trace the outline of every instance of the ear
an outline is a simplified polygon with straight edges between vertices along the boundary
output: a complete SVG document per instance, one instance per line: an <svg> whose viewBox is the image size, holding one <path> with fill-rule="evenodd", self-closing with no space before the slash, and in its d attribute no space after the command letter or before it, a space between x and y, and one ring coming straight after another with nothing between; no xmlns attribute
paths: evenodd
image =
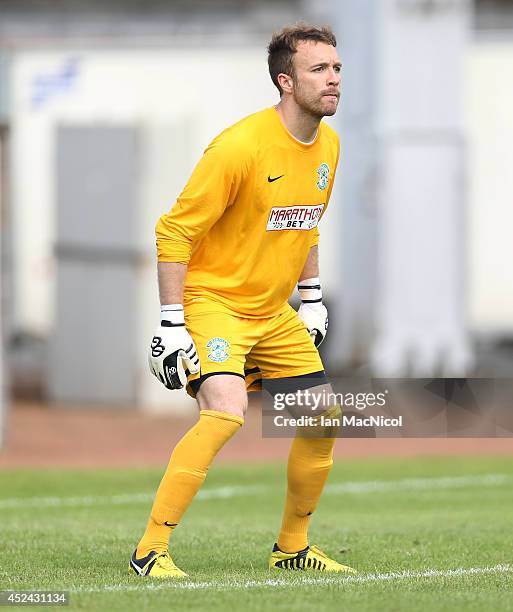
<svg viewBox="0 0 513 612"><path fill-rule="evenodd" d="M283 92L288 94L292 93L293 89L293 78L290 76L284 73L280 73L277 77L278 82Z"/></svg>

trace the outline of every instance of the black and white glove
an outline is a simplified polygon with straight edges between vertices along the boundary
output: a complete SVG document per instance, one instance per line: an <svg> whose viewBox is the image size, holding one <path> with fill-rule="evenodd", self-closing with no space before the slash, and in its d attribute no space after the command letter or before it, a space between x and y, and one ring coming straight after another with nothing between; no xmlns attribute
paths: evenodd
<svg viewBox="0 0 513 612"><path fill-rule="evenodd" d="M183 306L179 304L161 305L161 324L154 334L148 354L149 366L152 373L169 389L181 389L186 385L188 373L196 373L200 371L200 363L194 342L185 327Z"/></svg>
<svg viewBox="0 0 513 612"><path fill-rule="evenodd" d="M328 313L326 308L322 303L322 292L319 277L299 280L298 287L302 302L298 311L298 315L305 325L309 332L316 347L318 347L324 339L326 335L328 326Z"/></svg>

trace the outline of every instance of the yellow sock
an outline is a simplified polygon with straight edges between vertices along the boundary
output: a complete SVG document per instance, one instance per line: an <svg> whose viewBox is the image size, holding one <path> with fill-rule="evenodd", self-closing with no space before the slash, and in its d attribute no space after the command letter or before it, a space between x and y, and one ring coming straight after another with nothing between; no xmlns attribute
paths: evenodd
<svg viewBox="0 0 513 612"><path fill-rule="evenodd" d="M226 413L209 410L202 410L198 422L186 433L173 450L168 466L157 491L145 532L137 547L136 558L145 557L152 549L158 552L167 550L170 536L205 479L209 467L219 450L233 436L243 423L243 418Z"/></svg>
<svg viewBox="0 0 513 612"><path fill-rule="evenodd" d="M308 437L310 432L306 432L306 436L297 436L293 441L289 454L287 475L288 479L288 485L285 508L280 532L277 543L279 548L284 552L296 552L305 548L308 544L308 528L311 517L316 508L329 473L333 463L333 449L336 438L328 437ZM341 413L338 406L325 413L329 416ZM322 431L320 427L318 433Z"/></svg>

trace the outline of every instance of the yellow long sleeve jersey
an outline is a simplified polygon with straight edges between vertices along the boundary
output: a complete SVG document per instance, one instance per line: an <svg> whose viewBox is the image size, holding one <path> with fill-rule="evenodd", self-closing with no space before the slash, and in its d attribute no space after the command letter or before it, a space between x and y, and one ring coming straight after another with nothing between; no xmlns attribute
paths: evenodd
<svg viewBox="0 0 513 612"><path fill-rule="evenodd" d="M286 130L275 108L271 107L247 117L227 129L214 139L195 168L186 186L169 213L161 216L156 227L158 262L177 262L188 264L184 296L185 305L194 301L213 301L245 317L265 317L275 315L288 300L304 266L310 248L318 243L318 223L328 204L339 157L339 139L334 130L321 121L315 140L308 144L301 143Z"/></svg>

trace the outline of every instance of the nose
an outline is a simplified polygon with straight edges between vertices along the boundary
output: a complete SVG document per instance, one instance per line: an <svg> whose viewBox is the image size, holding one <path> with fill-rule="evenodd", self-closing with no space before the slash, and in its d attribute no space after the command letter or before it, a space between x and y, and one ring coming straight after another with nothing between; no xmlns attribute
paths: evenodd
<svg viewBox="0 0 513 612"><path fill-rule="evenodd" d="M338 86L340 83L340 72L336 72L334 68L330 67L328 71L327 77L327 84L333 86Z"/></svg>

